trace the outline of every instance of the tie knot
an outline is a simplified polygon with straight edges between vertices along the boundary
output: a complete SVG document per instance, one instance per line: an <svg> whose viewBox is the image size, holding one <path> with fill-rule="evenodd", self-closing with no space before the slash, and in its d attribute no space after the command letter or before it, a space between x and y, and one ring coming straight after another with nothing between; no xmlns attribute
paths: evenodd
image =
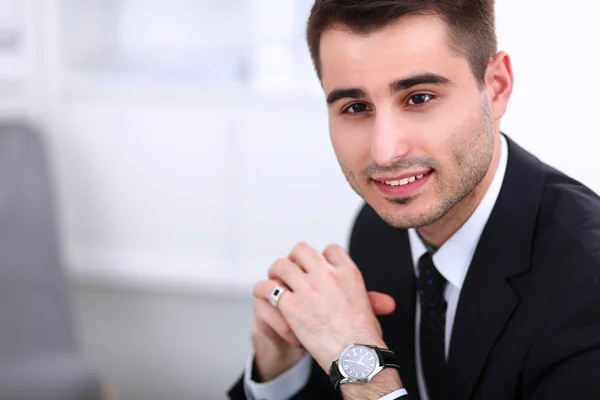
<svg viewBox="0 0 600 400"><path fill-rule="evenodd" d="M419 286L423 289L427 287L430 289L428 290L440 291L445 288L446 279L442 276L434 265L432 255L427 251L420 259L418 264L419 274Z"/></svg>

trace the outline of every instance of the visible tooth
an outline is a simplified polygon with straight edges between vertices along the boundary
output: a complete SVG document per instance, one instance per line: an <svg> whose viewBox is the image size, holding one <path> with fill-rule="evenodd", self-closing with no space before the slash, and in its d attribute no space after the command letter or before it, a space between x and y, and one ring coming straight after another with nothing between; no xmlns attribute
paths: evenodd
<svg viewBox="0 0 600 400"><path fill-rule="evenodd" d="M409 178L404 178L406 179L402 179L398 182L401 182L398 184L402 185L406 185L409 181Z"/></svg>
<svg viewBox="0 0 600 400"><path fill-rule="evenodd" d="M413 176L413 177L408 178L408 182L411 183L415 181L416 179L417 178Z"/></svg>
<svg viewBox="0 0 600 400"><path fill-rule="evenodd" d="M423 174L416 176L416 179L420 179L425 175Z"/></svg>

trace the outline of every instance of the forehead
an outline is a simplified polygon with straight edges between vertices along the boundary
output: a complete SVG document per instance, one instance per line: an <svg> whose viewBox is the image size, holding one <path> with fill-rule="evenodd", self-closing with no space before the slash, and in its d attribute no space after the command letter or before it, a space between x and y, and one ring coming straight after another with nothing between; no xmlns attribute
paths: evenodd
<svg viewBox="0 0 600 400"><path fill-rule="evenodd" d="M322 33L320 51L322 82L327 93L333 86L359 85L369 90L376 87L380 84L386 87L391 81L415 74L426 73L434 73L454 78L458 74L470 71L467 61L451 49L449 44L446 24L434 15L412 15L404 17L384 28L365 35L354 33L342 27L331 27Z"/></svg>

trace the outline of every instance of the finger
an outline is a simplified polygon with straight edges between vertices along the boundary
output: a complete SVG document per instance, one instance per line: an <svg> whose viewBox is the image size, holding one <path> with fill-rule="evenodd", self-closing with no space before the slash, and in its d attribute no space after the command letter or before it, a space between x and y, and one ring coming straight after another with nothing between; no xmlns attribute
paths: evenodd
<svg viewBox="0 0 600 400"><path fill-rule="evenodd" d="M280 281L293 291L298 291L304 289L307 284L307 278L303 269L302 269L288 258L279 258L270 268L268 274L269 279Z"/></svg>
<svg viewBox="0 0 600 400"><path fill-rule="evenodd" d="M377 292L368 292L368 297L374 312L377 315L388 315L393 313L396 307L395 300L389 295Z"/></svg>
<svg viewBox="0 0 600 400"><path fill-rule="evenodd" d="M336 244L332 244L327 246L323 253L323 255L328 262L332 265L337 267L350 266L355 266L354 262L342 247Z"/></svg>
<svg viewBox="0 0 600 400"><path fill-rule="evenodd" d="M276 286L280 286L284 287L285 285L275 280L264 280L256 283L253 288L253 294L255 298L264 300L269 301L271 294L273 290ZM280 296L282 296L287 293L285 293Z"/></svg>
<svg viewBox="0 0 600 400"><path fill-rule="evenodd" d="M322 269L325 264L326 266L327 261L323 255L312 247L306 243L302 242L296 244L288 257L290 260L298 265L304 270L309 273L313 271Z"/></svg>
<svg viewBox="0 0 600 400"><path fill-rule="evenodd" d="M263 334L266 334L272 337L273 333L276 334L278 339L282 340L295 347L301 348L302 345L292 330L289 324L285 320L279 311L275 308L267 301L258 298L255 305L255 316L257 325Z"/></svg>

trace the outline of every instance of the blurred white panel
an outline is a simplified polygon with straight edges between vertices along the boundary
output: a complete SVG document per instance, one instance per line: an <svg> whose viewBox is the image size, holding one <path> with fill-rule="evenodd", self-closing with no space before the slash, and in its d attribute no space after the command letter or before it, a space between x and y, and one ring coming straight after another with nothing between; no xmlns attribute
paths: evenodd
<svg viewBox="0 0 600 400"><path fill-rule="evenodd" d="M24 52L25 18L24 13L25 5L23 0L0 0L0 81L14 81L23 77L25 66Z"/></svg>
<svg viewBox="0 0 600 400"><path fill-rule="evenodd" d="M118 44L116 28L117 6L120 0L58 0L59 9L57 13L59 17L58 24L61 42L58 47L63 49L64 66L75 67L84 69L94 66L116 52Z"/></svg>
<svg viewBox="0 0 600 400"><path fill-rule="evenodd" d="M113 77L122 80L198 80L208 83L215 81L229 83L240 81L243 77L245 65L248 20L246 16L246 0L211 1L207 0L92 0L83 2L76 0L60 0L61 10L61 24L66 52L64 56L72 72Z"/></svg>
<svg viewBox="0 0 600 400"><path fill-rule="evenodd" d="M221 0L217 1L205 0L118 0L117 5L117 28L120 45L123 51L135 53L143 49L162 54L166 57L182 52L197 49L208 49L217 51L221 48L243 45L246 39L243 35L248 29L249 21L246 15L249 1L245 0Z"/></svg>
<svg viewBox="0 0 600 400"><path fill-rule="evenodd" d="M293 35L296 15L295 16L294 0L251 0L250 18L252 41L249 45L253 48L251 52L250 67L254 86L263 89L275 89L288 87L294 83Z"/></svg>
<svg viewBox="0 0 600 400"><path fill-rule="evenodd" d="M286 93L318 89L304 40L304 25L312 2L305 0L171 0L93 0L82 2L75 0L61 0L61 26L65 43L67 67L72 71L67 76L67 84L81 74L85 79L122 82L144 82L151 85L165 81L182 84L198 82L213 90L221 86L250 88L254 91Z"/></svg>
<svg viewBox="0 0 600 400"><path fill-rule="evenodd" d="M76 273L85 276L148 283L196 284L213 276L222 279L228 263L227 240L228 228L226 200L227 170L227 122L230 115L201 105L160 103L137 104L115 101L110 103L88 100L66 105L64 125L54 128L53 143L58 169L67 256Z"/></svg>
<svg viewBox="0 0 600 400"><path fill-rule="evenodd" d="M223 81L239 81L243 72L248 20L246 16L246 7L247 1L241 0L200 1L196 0L121 0L118 5L116 26L119 45L119 56L125 67L133 68L133 72L143 73L144 70L153 69L157 74L191 76L207 82L214 80Z"/></svg>
<svg viewBox="0 0 600 400"><path fill-rule="evenodd" d="M583 0L572 0L567 4L558 0L537 0L533 1L501 0L497 2L498 31L501 48L512 56L515 78L515 89L502 125L504 131L543 160L584 182L600 193L600 168L596 167L597 151L600 141L600 130L597 116L600 103L596 94L600 92L600 81L594 78L600 68L600 59L597 55L600 27L597 16L600 11L600 3Z"/></svg>
<svg viewBox="0 0 600 400"><path fill-rule="evenodd" d="M346 247L350 225L361 201L348 186L338 165L329 138L325 101L321 99L297 104L294 108L271 103L268 107L250 103L238 116L235 129L240 160L232 160L235 166L235 185L231 187L230 194L236 201L236 207L232 210L236 217L234 223L236 235L233 247L238 252L236 269L257 279L263 279L268 268L276 258L287 256L297 242L305 241L321 250L330 243L337 243Z"/></svg>
<svg viewBox="0 0 600 400"><path fill-rule="evenodd" d="M25 94L24 95L21 85L2 82L0 82L0 118L8 117L10 118L23 115L28 106L28 100Z"/></svg>

